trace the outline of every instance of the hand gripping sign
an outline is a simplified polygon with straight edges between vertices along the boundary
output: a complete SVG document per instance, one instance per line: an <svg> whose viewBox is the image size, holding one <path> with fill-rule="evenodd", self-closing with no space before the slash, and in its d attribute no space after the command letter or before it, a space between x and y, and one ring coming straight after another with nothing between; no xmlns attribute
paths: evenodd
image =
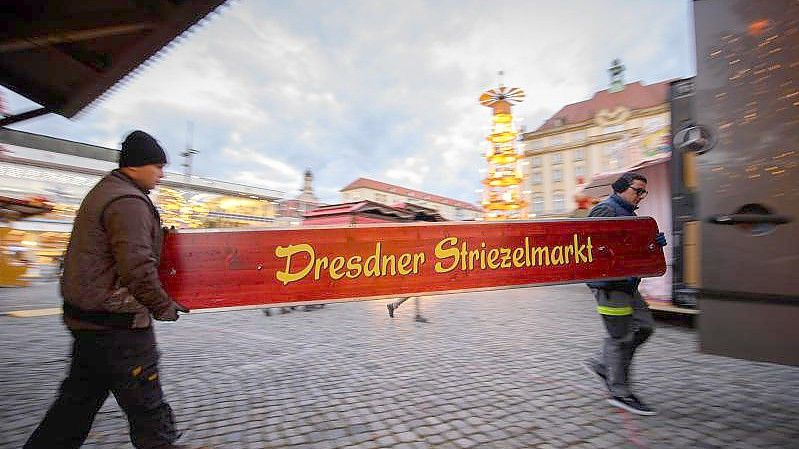
<svg viewBox="0 0 799 449"><path fill-rule="evenodd" d="M625 278L661 276L666 270L663 252L654 240L658 230L655 220L647 217L601 219L573 219L527 222L431 223L393 225L367 225L351 227L316 227L268 230L215 230L173 232L166 235L160 268L160 277L166 291L174 298L192 309L279 306L426 295Z"/></svg>

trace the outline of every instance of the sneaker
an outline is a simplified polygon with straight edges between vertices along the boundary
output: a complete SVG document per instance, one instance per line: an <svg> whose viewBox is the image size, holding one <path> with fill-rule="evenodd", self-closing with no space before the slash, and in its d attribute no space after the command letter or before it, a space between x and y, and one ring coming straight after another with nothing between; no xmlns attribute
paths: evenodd
<svg viewBox="0 0 799 449"><path fill-rule="evenodd" d="M607 377L605 373L598 370L596 365L590 361L585 361L582 365L587 372L592 375L596 377L600 380L602 387L609 390L609 387L607 381Z"/></svg>
<svg viewBox="0 0 799 449"><path fill-rule="evenodd" d="M614 396L608 399L608 403L614 406L621 408L637 415L648 416L656 415L657 412L642 402L635 396L631 394L631 395L624 397Z"/></svg>

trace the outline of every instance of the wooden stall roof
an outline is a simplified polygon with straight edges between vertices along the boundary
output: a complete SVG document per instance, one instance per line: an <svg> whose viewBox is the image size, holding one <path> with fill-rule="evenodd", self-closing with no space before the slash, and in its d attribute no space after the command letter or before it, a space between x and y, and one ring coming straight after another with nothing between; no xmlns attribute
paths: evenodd
<svg viewBox="0 0 799 449"><path fill-rule="evenodd" d="M104 94L127 75L141 65L180 35L225 2L221 0L19 0L1 3L0 8L0 20L4 25L0 31L0 84L41 105L43 109L25 113L16 118L8 117L0 123L4 125L32 116L53 112L70 118Z"/></svg>

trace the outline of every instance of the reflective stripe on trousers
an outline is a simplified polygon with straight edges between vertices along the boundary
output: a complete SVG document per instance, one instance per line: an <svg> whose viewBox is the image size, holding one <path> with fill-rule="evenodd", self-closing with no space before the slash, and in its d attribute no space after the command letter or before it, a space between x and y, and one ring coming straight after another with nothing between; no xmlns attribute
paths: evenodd
<svg viewBox="0 0 799 449"><path fill-rule="evenodd" d="M597 310L601 315L616 316L624 316L633 314L633 308L630 306L617 307L607 306L597 306Z"/></svg>

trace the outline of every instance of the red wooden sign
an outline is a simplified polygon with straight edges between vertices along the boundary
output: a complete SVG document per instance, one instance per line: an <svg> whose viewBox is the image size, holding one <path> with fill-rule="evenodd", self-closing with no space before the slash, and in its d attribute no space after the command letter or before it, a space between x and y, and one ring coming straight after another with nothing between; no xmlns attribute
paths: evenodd
<svg viewBox="0 0 799 449"><path fill-rule="evenodd" d="M170 295L191 308L208 308L300 304L425 295L537 285L571 283L636 276L661 276L666 270L663 252L654 241L658 229L654 219L642 217L617 219L563 220L527 222L435 223L396 225L367 225L352 227L283 229L279 230L181 231L166 235L160 270L162 284Z"/></svg>

